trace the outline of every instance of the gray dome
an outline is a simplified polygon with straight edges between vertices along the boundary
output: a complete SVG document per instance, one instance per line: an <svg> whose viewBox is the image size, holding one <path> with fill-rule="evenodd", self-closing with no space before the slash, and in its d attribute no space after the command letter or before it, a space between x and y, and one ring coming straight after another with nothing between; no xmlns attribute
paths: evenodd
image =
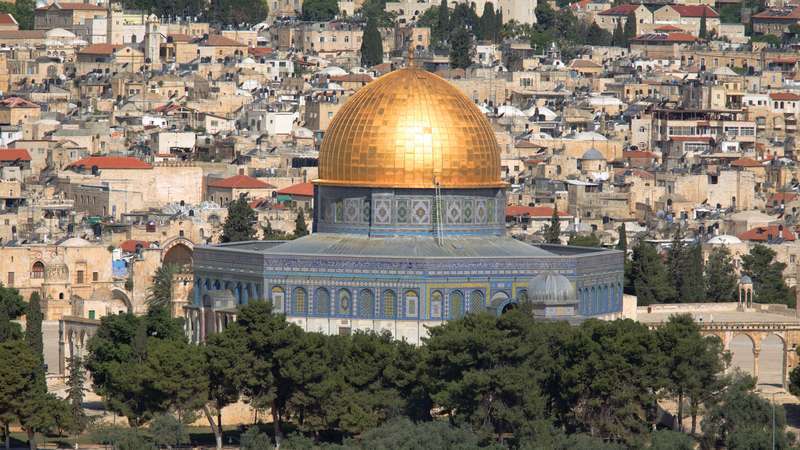
<svg viewBox="0 0 800 450"><path fill-rule="evenodd" d="M575 288L568 278L560 274L547 272L540 274L528 281L528 300L533 303L556 304L566 304L575 303L577 299Z"/></svg>
<svg viewBox="0 0 800 450"><path fill-rule="evenodd" d="M593 147L586 151L580 159L583 160L604 160L606 159L600 151Z"/></svg>
<svg viewBox="0 0 800 450"><path fill-rule="evenodd" d="M740 284L751 284L753 283L751 278L747 275L743 275L740 279Z"/></svg>

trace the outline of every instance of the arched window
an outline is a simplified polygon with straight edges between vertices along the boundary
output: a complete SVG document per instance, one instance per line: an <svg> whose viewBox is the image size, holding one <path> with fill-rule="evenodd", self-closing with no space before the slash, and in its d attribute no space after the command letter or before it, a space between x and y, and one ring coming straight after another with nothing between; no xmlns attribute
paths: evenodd
<svg viewBox="0 0 800 450"><path fill-rule="evenodd" d="M440 319L442 315L443 296L441 291L437 290L432 292L431 296L430 309L430 319Z"/></svg>
<svg viewBox="0 0 800 450"><path fill-rule="evenodd" d="M315 294L314 303L314 310L315 314L320 315L330 315L330 294L328 290L321 287L316 290Z"/></svg>
<svg viewBox="0 0 800 450"><path fill-rule="evenodd" d="M412 290L406 291L404 296L405 304L405 317L418 317L418 310L419 296L416 291Z"/></svg>
<svg viewBox="0 0 800 450"><path fill-rule="evenodd" d="M484 294L479 290L474 290L470 293L469 304L469 309L471 313L475 313L484 311L485 309Z"/></svg>
<svg viewBox="0 0 800 450"><path fill-rule="evenodd" d="M371 290L367 289L364 289L359 292L358 297L357 313L359 318L372 318L374 315L374 296Z"/></svg>
<svg viewBox="0 0 800 450"><path fill-rule="evenodd" d="M307 298L307 294L305 289L299 287L294 289L293 313L298 314L306 314Z"/></svg>
<svg viewBox="0 0 800 450"><path fill-rule="evenodd" d="M528 293L527 289L520 289L517 294L517 299L519 303L522 303L527 301L528 297Z"/></svg>
<svg viewBox="0 0 800 450"><path fill-rule="evenodd" d="M463 317L464 309L464 294L460 291L452 291L449 296L449 319L458 319Z"/></svg>
<svg viewBox="0 0 800 450"><path fill-rule="evenodd" d="M285 294L284 289L278 286L273 286L271 292L271 299L273 307L273 311L277 313L282 313L284 310L284 304Z"/></svg>
<svg viewBox="0 0 800 450"><path fill-rule="evenodd" d="M36 279L40 279L44 278L44 274L45 268L44 264L40 261L38 261L33 264L31 271L31 278Z"/></svg>
<svg viewBox="0 0 800 450"><path fill-rule="evenodd" d="M352 310L352 300L351 295L349 290L345 289L341 289L338 291L337 302L337 312L340 314L347 315L351 314Z"/></svg>
<svg viewBox="0 0 800 450"><path fill-rule="evenodd" d="M392 290L387 290L383 293L382 306L382 310L384 318L392 319L396 317L396 293Z"/></svg>

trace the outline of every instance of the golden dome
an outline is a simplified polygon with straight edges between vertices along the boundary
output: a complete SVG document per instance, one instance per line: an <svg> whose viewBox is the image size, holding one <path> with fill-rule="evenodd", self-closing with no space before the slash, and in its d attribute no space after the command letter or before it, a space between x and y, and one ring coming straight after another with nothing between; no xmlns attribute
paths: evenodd
<svg viewBox="0 0 800 450"><path fill-rule="evenodd" d="M323 185L399 188L433 188L437 182L444 188L502 187L506 185L500 180L500 157L498 144L491 126L478 107L456 88L441 78L427 71L411 67L391 72L368 84L353 95L334 117L323 139L319 157L319 179L314 182Z"/></svg>

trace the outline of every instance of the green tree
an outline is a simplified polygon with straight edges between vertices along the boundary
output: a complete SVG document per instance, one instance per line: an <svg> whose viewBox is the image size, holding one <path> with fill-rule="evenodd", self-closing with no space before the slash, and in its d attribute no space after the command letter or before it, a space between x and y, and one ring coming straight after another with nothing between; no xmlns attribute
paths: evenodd
<svg viewBox="0 0 800 450"><path fill-rule="evenodd" d="M255 24L265 21L269 12L266 0L210 0L208 10L208 14L213 22L225 25ZM188 0L188 3L203 5L197 0ZM179 9L173 7L174 11Z"/></svg>
<svg viewBox="0 0 800 450"><path fill-rule="evenodd" d="M592 234L586 235L572 234L567 244L571 246L596 247L600 247L602 243L601 242L594 232L590 233Z"/></svg>
<svg viewBox="0 0 800 450"><path fill-rule="evenodd" d="M640 305L647 305L655 303L666 303L675 298L675 292L669 280L667 271L655 247L641 239L633 251L631 263L631 281L634 292L637 296Z"/></svg>
<svg viewBox="0 0 800 450"><path fill-rule="evenodd" d="M446 0L442 0L437 10L436 22L432 29L432 35L434 43L438 46L444 46L449 37L450 31L449 13L450 13Z"/></svg>
<svg viewBox="0 0 800 450"><path fill-rule="evenodd" d="M254 240L256 232L254 226L256 222L256 214L250 206L245 196L241 195L237 200L229 204L228 209L228 216L223 226L223 234L221 239L224 243Z"/></svg>
<svg viewBox="0 0 800 450"><path fill-rule="evenodd" d="M592 23L587 30L585 39L583 43L590 45L611 45L612 35L608 31L604 30L597 25L597 23L593 22Z"/></svg>
<svg viewBox="0 0 800 450"><path fill-rule="evenodd" d="M561 230L560 221L556 207L554 207L549 224L546 224L543 228L543 236L546 243L553 244L561 244L560 238Z"/></svg>
<svg viewBox="0 0 800 450"><path fill-rule="evenodd" d="M755 379L747 375L742 375L734 378L718 400L706 413L702 424L704 448L757 449L777 448L782 449L789 448L788 436L785 430L786 421L783 409L775 406L755 392ZM772 446L773 432L773 416L775 421L775 447Z"/></svg>
<svg viewBox="0 0 800 450"><path fill-rule="evenodd" d="M691 437L684 433L667 430L659 430L652 433L651 438L651 444L649 448L652 450L695 450L695 442Z"/></svg>
<svg viewBox="0 0 800 450"><path fill-rule="evenodd" d="M631 39L636 37L637 24L637 20L635 15L632 13L627 16L627 18L623 29L624 45L622 46L629 46Z"/></svg>
<svg viewBox="0 0 800 450"><path fill-rule="evenodd" d="M72 428L70 430L74 436L83 432L87 423L87 418L82 406L85 390L85 375L82 358L78 355L74 355L68 359L67 395L67 399L69 403Z"/></svg>
<svg viewBox="0 0 800 450"><path fill-rule="evenodd" d="M265 433L261 432L257 425L251 425L241 436L241 450L273 450L275 447L270 441L269 437Z"/></svg>
<svg viewBox="0 0 800 450"><path fill-rule="evenodd" d="M705 283L706 299L713 302L730 301L736 299L738 284L738 280L729 249L724 246L715 246L710 253L705 268Z"/></svg>
<svg viewBox="0 0 800 450"><path fill-rule="evenodd" d="M401 441L405 448L450 450L475 449L499 449L506 448L498 444L483 442L477 434L466 428L455 427L443 421L423 422L415 423L405 418L395 418L378 427L367 431L357 439L351 438L344 443L344 447L359 450L396 448Z"/></svg>
<svg viewBox="0 0 800 450"><path fill-rule="evenodd" d="M618 229L618 242L615 249L622 251L627 255L627 250L628 246L627 241L627 235L625 225L621 224Z"/></svg>
<svg viewBox="0 0 800 450"><path fill-rule="evenodd" d="M26 305L17 289L6 287L0 283L0 342L5 342L23 337L20 325L11 321L16 319L25 312Z"/></svg>
<svg viewBox="0 0 800 450"><path fill-rule="evenodd" d="M695 431L697 415L701 403L722 387L723 383L722 377L726 361L722 358L723 350L721 341L716 337L703 337L700 333L700 328L689 314L670 316L667 323L657 331L660 349L666 358L667 389L676 398L677 408L677 431L682 431L685 400L689 400L692 423L692 435Z"/></svg>
<svg viewBox="0 0 800 450"><path fill-rule="evenodd" d="M383 63L383 53L382 38L377 26L375 18L368 20L364 31L360 50L361 52L361 65L365 67L371 67Z"/></svg>
<svg viewBox="0 0 800 450"><path fill-rule="evenodd" d="M242 328L237 326L231 326L221 332L208 336L204 350L205 354L209 388L208 393L209 405L205 405L203 409L212 431L215 435L217 449L222 449L222 428L223 424L222 411L225 406L236 402L239 398L245 369L240 367L242 349L246 348L246 339ZM216 412L216 421L213 419Z"/></svg>
<svg viewBox="0 0 800 450"><path fill-rule="evenodd" d="M707 22L707 10L704 6L700 22L698 35L701 39L705 39L708 37Z"/></svg>
<svg viewBox="0 0 800 450"><path fill-rule="evenodd" d="M793 300L783 278L783 272L787 265L774 260L776 252L760 243L751 248L749 254L742 256L742 274L750 276L753 281L753 286L755 301L759 303L770 303L787 304L792 306Z"/></svg>
<svg viewBox="0 0 800 450"><path fill-rule="evenodd" d="M200 347L187 343L185 339L163 339L153 336L148 339L146 360L139 370L144 373L145 389L161 400L158 406L153 412L176 411L178 421L183 423L186 417L205 406L208 396L209 382L207 371L205 355Z"/></svg>
<svg viewBox="0 0 800 450"><path fill-rule="evenodd" d="M268 219L265 227L262 227L262 240L284 240L290 238L285 232L278 230L273 229L270 221Z"/></svg>
<svg viewBox="0 0 800 450"><path fill-rule="evenodd" d="M466 29L459 27L450 34L450 47L449 60L451 68L458 68L467 69L472 63L472 59L474 52L472 36Z"/></svg>
<svg viewBox="0 0 800 450"><path fill-rule="evenodd" d="M27 30L33 29L34 25L34 11L36 7L34 0L16 0L15 6L13 14L19 25L20 29Z"/></svg>
<svg viewBox="0 0 800 450"><path fill-rule="evenodd" d="M704 301L705 293L703 275L701 248L696 244L689 246L685 245L680 227L676 232L667 256L667 264L669 277L672 281L676 297L673 301L688 303Z"/></svg>
<svg viewBox="0 0 800 450"><path fill-rule="evenodd" d="M297 238L305 236L309 234L309 231L305 220L305 216L303 210L299 208L296 218L295 223L294 238Z"/></svg>
<svg viewBox="0 0 800 450"><path fill-rule="evenodd" d="M148 289L146 300L148 307L168 308L172 300L172 286L173 276L180 272L180 267L176 264L165 263L161 265L152 278L152 284Z"/></svg>
<svg viewBox="0 0 800 450"><path fill-rule="evenodd" d="M308 21L331 21L339 12L337 0L308 0L303 2L302 7L302 19Z"/></svg>
<svg viewBox="0 0 800 450"><path fill-rule="evenodd" d="M190 437L186 426L182 421L170 414L159 414L153 418L149 425L149 430L156 445L160 447L164 446L170 449L190 442Z"/></svg>
<svg viewBox="0 0 800 450"><path fill-rule="evenodd" d="M618 20L612 34L612 41L611 39L612 46L621 47L626 47L625 39L625 35L623 29L622 24L620 20Z"/></svg>
<svg viewBox="0 0 800 450"><path fill-rule="evenodd" d="M484 4L483 13L480 18L479 23L480 39L494 42L498 42L499 38L499 30L497 27L497 21L493 3L489 2Z"/></svg>
<svg viewBox="0 0 800 450"><path fill-rule="evenodd" d="M790 372L789 377L789 381L788 390L792 395L800 397L800 366L797 366Z"/></svg>
<svg viewBox="0 0 800 450"><path fill-rule="evenodd" d="M35 355L24 341L19 339L0 342L0 361L13 361L13 364L0 364L0 414L0 423L3 427L3 432L5 439L5 449L10 449L10 435L9 424L18 418L18 412L23 408L21 403L36 386L36 375L39 365L39 358Z"/></svg>

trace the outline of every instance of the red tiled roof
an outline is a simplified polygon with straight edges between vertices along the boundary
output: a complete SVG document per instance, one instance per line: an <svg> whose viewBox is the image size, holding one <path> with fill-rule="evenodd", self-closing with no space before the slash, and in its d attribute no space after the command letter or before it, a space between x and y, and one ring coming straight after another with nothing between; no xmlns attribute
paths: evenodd
<svg viewBox="0 0 800 450"><path fill-rule="evenodd" d="M506 207L506 217L515 217L522 216L538 218L552 217L553 213L553 208L544 206L536 206L532 207L528 206L511 205ZM557 213L559 217L568 217L570 216L567 212L559 211Z"/></svg>
<svg viewBox="0 0 800 450"><path fill-rule="evenodd" d="M783 101L800 101L800 95L794 93L788 92L777 92L769 94L770 99L774 100Z"/></svg>
<svg viewBox="0 0 800 450"><path fill-rule="evenodd" d="M42 7L35 9L38 11L45 11L51 9L74 10L87 10L102 11L106 11L105 7L93 4L87 3L83 3L59 2L55 2L47 6Z"/></svg>
<svg viewBox="0 0 800 450"><path fill-rule="evenodd" d="M274 53L274 49L267 47L250 47L252 48L248 48L248 52L250 55L258 57L272 55L270 54Z"/></svg>
<svg viewBox="0 0 800 450"><path fill-rule="evenodd" d="M800 18L800 7L794 7L794 9L787 13L783 10L778 8L767 9L756 14L755 14L750 18L754 19L767 19L772 21L779 20L785 20L795 22Z"/></svg>
<svg viewBox="0 0 800 450"><path fill-rule="evenodd" d="M277 191L278 195L289 195L296 196L313 197L314 193L314 185L311 183L301 183L292 185Z"/></svg>
<svg viewBox="0 0 800 450"><path fill-rule="evenodd" d="M609 9L599 13L599 15L620 16L628 16L639 7L639 5L629 4L621 5Z"/></svg>
<svg viewBox="0 0 800 450"><path fill-rule="evenodd" d="M152 165L133 157L103 156L92 156L90 157L84 158L71 163L66 167L73 168L77 168L82 167L87 170L91 170L92 167L96 167L99 169L151 169Z"/></svg>
<svg viewBox="0 0 800 450"><path fill-rule="evenodd" d="M719 14L713 9L706 5L676 5L674 4L669 6L681 16L684 17L691 17L698 18L703 17L704 11L706 18L719 18Z"/></svg>
<svg viewBox="0 0 800 450"><path fill-rule="evenodd" d="M208 180L208 187L230 189L269 189L275 187L250 176L244 175L237 175L231 177L219 180Z"/></svg>
<svg viewBox="0 0 800 450"><path fill-rule="evenodd" d="M771 58L767 59L768 63L791 64L795 64L800 60L796 57L782 56Z"/></svg>
<svg viewBox="0 0 800 450"><path fill-rule="evenodd" d="M0 15L0 25L18 25L18 23L14 17L11 14L5 13L1 14Z"/></svg>
<svg viewBox="0 0 800 450"><path fill-rule="evenodd" d="M93 44L89 45L78 51L78 54L95 55L110 55L123 46L115 44Z"/></svg>
<svg viewBox="0 0 800 450"><path fill-rule="evenodd" d="M660 32L683 32L684 30L675 26L671 25L663 25L661 26L657 27L653 30L655 31Z"/></svg>
<svg viewBox="0 0 800 450"><path fill-rule="evenodd" d="M779 237L786 241L793 241L796 239L793 233L788 228L779 229L779 225L770 225L766 227L757 227L739 234L737 237L742 240L753 241L767 241L770 236L774 239Z"/></svg>
<svg viewBox="0 0 800 450"><path fill-rule="evenodd" d="M178 42L187 43L192 41L192 36L185 34L180 33L176 33L174 34L170 34L167 36L168 42Z"/></svg>
<svg viewBox="0 0 800 450"><path fill-rule="evenodd" d="M0 106L8 108L34 108L38 109L41 107L35 103L29 101L19 97L10 97L0 100Z"/></svg>
<svg viewBox="0 0 800 450"><path fill-rule="evenodd" d="M631 171L631 175L634 176L644 179L654 179L655 175L652 173L644 170L638 169L632 169Z"/></svg>
<svg viewBox="0 0 800 450"><path fill-rule="evenodd" d="M760 163L750 158L743 157L735 160L731 162L731 166L744 168L751 167L761 167Z"/></svg>
<svg viewBox="0 0 800 450"><path fill-rule="evenodd" d="M237 47L246 47L246 45L242 43L232 39L225 37L221 35L209 35L203 42L202 40L202 45L207 46Z"/></svg>
<svg viewBox="0 0 800 450"><path fill-rule="evenodd" d="M123 252L130 253L135 253L137 249L137 245L145 249L150 247L150 242L142 240L137 240L133 239L125 241L120 244L120 248Z"/></svg>
<svg viewBox="0 0 800 450"><path fill-rule="evenodd" d="M31 161L30 155L26 149L0 149L0 161L18 161L16 160L25 161Z"/></svg>

